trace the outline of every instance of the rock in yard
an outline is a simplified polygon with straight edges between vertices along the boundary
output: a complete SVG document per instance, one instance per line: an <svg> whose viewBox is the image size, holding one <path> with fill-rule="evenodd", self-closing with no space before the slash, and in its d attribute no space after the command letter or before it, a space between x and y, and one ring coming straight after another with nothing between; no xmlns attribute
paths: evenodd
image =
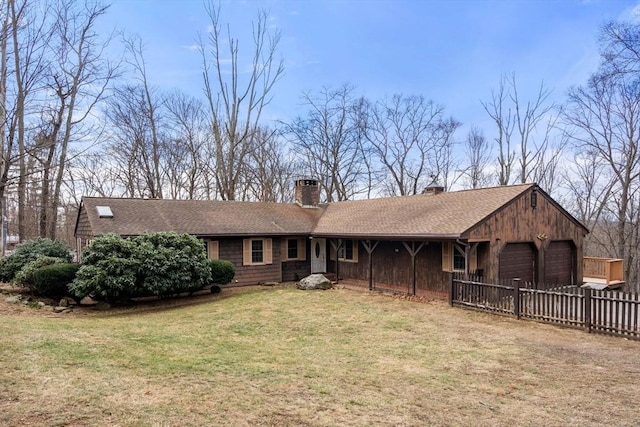
<svg viewBox="0 0 640 427"><path fill-rule="evenodd" d="M324 290L329 289L332 287L331 281L321 274L312 274L304 278L299 281L297 285L299 289L307 290L320 289Z"/></svg>
<svg viewBox="0 0 640 427"><path fill-rule="evenodd" d="M95 305L99 302L96 300L95 300L89 296L84 296L80 302L81 305Z"/></svg>
<svg viewBox="0 0 640 427"><path fill-rule="evenodd" d="M76 301L73 298L69 297L64 297L60 300L59 305L60 306L71 307L77 305Z"/></svg>
<svg viewBox="0 0 640 427"><path fill-rule="evenodd" d="M8 303L18 304L22 299L22 296L20 295L16 295L8 297L4 300Z"/></svg>
<svg viewBox="0 0 640 427"><path fill-rule="evenodd" d="M65 313L73 311L68 307L57 306L53 308L53 312L56 313Z"/></svg>

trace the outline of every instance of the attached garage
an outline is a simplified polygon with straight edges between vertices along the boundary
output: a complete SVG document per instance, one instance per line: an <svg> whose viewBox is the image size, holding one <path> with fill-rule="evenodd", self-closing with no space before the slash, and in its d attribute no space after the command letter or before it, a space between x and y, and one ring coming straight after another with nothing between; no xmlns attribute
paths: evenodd
<svg viewBox="0 0 640 427"><path fill-rule="evenodd" d="M535 283L535 274L536 258L537 252L535 247L532 243L527 242L506 244L499 256L499 276L501 280L508 281L518 278L525 282Z"/></svg>
<svg viewBox="0 0 640 427"><path fill-rule="evenodd" d="M575 252L574 247L571 241L551 241L545 252L545 263L544 267L545 275L544 281L546 285L551 287L561 285L574 284L575 280Z"/></svg>

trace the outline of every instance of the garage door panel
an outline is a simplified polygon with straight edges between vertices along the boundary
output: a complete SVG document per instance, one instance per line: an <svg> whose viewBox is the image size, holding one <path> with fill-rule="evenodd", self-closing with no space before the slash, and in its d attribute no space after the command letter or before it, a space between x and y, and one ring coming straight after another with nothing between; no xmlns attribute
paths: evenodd
<svg viewBox="0 0 640 427"><path fill-rule="evenodd" d="M534 282L535 276L535 270L536 250L532 243L525 242L523 243L510 243L506 244L501 253L499 259L499 275L501 280L511 280L518 278L526 282Z"/></svg>
<svg viewBox="0 0 640 427"><path fill-rule="evenodd" d="M552 241L549 245L546 251L545 260L545 283L552 285L565 285L573 283L573 278L575 259L573 246L570 241Z"/></svg>

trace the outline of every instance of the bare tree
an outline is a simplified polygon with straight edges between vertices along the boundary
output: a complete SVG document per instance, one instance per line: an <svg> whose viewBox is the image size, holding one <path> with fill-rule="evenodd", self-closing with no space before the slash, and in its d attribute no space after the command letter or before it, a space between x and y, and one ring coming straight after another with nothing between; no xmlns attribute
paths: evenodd
<svg viewBox="0 0 640 427"><path fill-rule="evenodd" d="M601 220L606 220L615 225L615 232L611 237L611 255L625 260L626 277L633 281L637 279L637 273L630 270L637 255L637 242L631 240L635 234L631 232L637 225L634 210L637 194L640 189L640 136L638 132L640 125L640 87L636 75L626 74L593 74L586 86L572 88L569 93L569 107L565 115L565 120L571 132L569 136L579 150L597 156L603 163L605 180L612 180L604 187L609 193L609 197L601 201L603 205L596 208ZM605 219L608 210L612 215Z"/></svg>
<svg viewBox="0 0 640 427"><path fill-rule="evenodd" d="M200 50L202 55L205 92L209 108L212 138L215 148L216 162L216 177L219 196L226 200L234 200L238 193L238 184L242 179L241 175L245 168L253 136L259 125L264 107L270 103L274 85L284 74L284 62L276 58L280 36L279 32L270 33L267 23L268 15L263 11L259 13L253 27L253 57L245 64L239 54L239 40L232 37L228 25L224 33L220 13L220 7L209 1L204 5L211 23L207 41L200 40ZM249 71L246 75L243 71L248 66Z"/></svg>
<svg viewBox="0 0 640 427"><path fill-rule="evenodd" d="M167 157L165 167L171 198L183 198L192 199L201 198L206 196L204 189L212 184L205 182L209 176L206 172L213 168L215 158L207 156L206 146L210 143L207 119L203 104L197 99L176 91L166 96L163 104L166 111L166 118L169 135L166 142L165 153Z"/></svg>
<svg viewBox="0 0 640 427"><path fill-rule="evenodd" d="M400 195L417 194L434 179L447 182L452 163L453 134L460 124L453 119L444 119L443 114L444 108L421 96L407 96L396 94L390 98L378 102L372 107L367 124L365 135L377 159L382 165L387 175L384 181L385 192L390 195Z"/></svg>
<svg viewBox="0 0 640 427"><path fill-rule="evenodd" d="M287 144L277 130L261 127L253 136L254 142L246 174L247 180L246 186L248 193L246 199L267 202L293 202L293 192L290 186L294 180L294 176L298 170L296 162L292 160L285 150Z"/></svg>
<svg viewBox="0 0 640 427"><path fill-rule="evenodd" d="M163 185L161 161L162 142L159 134L160 132L158 122L163 119L159 115L159 106L162 102L156 94L156 91L149 85L145 59L144 58L144 49L143 44L140 38L136 36L125 37L124 43L128 53L128 64L133 68L135 77L138 82L139 90L139 100L141 109L137 113L145 116L145 120L148 126L147 150L143 153L149 157L144 158L146 167L147 165L149 197L156 198L163 198Z"/></svg>
<svg viewBox="0 0 640 427"><path fill-rule="evenodd" d="M158 186L162 186L164 176L159 176L162 172L160 147L156 145L151 127L148 105L144 87L137 85L130 85L115 88L113 96L109 100L106 116L110 122L109 155L118 170L117 174L121 185L126 189L125 193L130 197L142 197L159 198L162 194ZM156 122L156 138L157 136L157 120Z"/></svg>
<svg viewBox="0 0 640 427"><path fill-rule="evenodd" d="M492 91L492 101L482 102L484 109L495 123L497 135L495 139L498 150L498 185L507 185L514 182L513 178L517 168L517 181L523 183L531 181L535 177L539 177L544 169L544 160L549 157L545 153L549 146L549 141L557 116L554 112L556 106L549 98L552 92L541 83L536 94L532 100L524 101L521 96L514 73L501 77L498 91Z"/></svg>
<svg viewBox="0 0 640 427"><path fill-rule="evenodd" d="M303 105L308 108L306 116L299 116L290 123L285 125L285 132L297 154L303 168L299 173L306 173L320 180L325 200L328 202L346 200L363 191L362 181L365 169L363 165L362 134L355 108L354 87L346 84L336 89L325 88L317 95L307 92L302 97Z"/></svg>
<svg viewBox="0 0 640 427"><path fill-rule="evenodd" d="M602 62L599 72L602 76L607 77L619 74L633 74L637 75L640 71L640 25L635 23L620 21L610 21L602 26L600 33L600 42Z"/></svg>
<svg viewBox="0 0 640 427"><path fill-rule="evenodd" d="M508 106L509 92L507 85L506 77L502 75L497 92L492 89L490 101L482 101L481 104L487 113L495 123L496 127L496 136L494 140L498 148L498 156L497 160L499 168L498 175L498 185L508 185L511 181L512 173L516 157L516 153L512 146L512 138L515 125L515 122L511 108Z"/></svg>
<svg viewBox="0 0 640 427"><path fill-rule="evenodd" d="M8 111L5 97L5 112L4 123L8 127L4 143L2 176L0 180L0 198L5 195L6 188L9 183L11 170L17 164L18 197L17 210L19 239L26 239L27 183L27 159L29 124L29 117L33 112L32 100L42 87L48 67L47 60L47 47L52 35L52 27L47 18L50 11L50 5L45 2L39 10L35 2L29 1L7 0L6 36L11 35L11 60L7 55L6 73L10 61L12 62L11 79L13 88L12 95L12 108Z"/></svg>
<svg viewBox="0 0 640 427"><path fill-rule="evenodd" d="M57 95L58 111L63 113L53 116L58 120L53 120L53 133L49 136L57 145L56 153L57 161L53 173L52 192L48 202L41 208L43 212L48 212L47 217L40 222L46 225L46 233L40 232L50 238L56 238L58 215L58 209L60 205L62 185L67 165L70 144L75 141L81 141L93 131L93 124L88 121L97 103L103 99L107 87L117 73L117 67L112 64L105 55L105 51L111 41L111 37L101 38L96 31L96 23L106 12L108 7L93 3L78 3L72 0L59 0L54 6L55 20L51 49L55 56L55 63L52 75L53 89ZM48 187L49 182L43 182L43 190Z"/></svg>
<svg viewBox="0 0 640 427"><path fill-rule="evenodd" d="M481 129L476 127L472 127L468 134L464 144L465 146L465 151L469 164L463 172L465 178L464 186L467 188L480 188L489 184L489 176L487 171L490 161L490 151L488 143Z"/></svg>

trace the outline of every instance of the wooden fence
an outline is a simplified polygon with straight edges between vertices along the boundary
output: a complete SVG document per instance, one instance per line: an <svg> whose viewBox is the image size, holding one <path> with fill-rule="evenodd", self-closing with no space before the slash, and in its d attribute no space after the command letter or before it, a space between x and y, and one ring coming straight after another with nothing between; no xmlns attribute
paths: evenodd
<svg viewBox="0 0 640 427"><path fill-rule="evenodd" d="M484 283L480 281L451 276L449 302L453 306L470 307L487 311L512 315L518 318L529 318L534 320L565 325L584 329L589 332L617 335L640 340L640 328L639 321L640 299L638 294L615 291L600 291L575 287L563 287L555 289L536 289L515 279L510 285Z"/></svg>

